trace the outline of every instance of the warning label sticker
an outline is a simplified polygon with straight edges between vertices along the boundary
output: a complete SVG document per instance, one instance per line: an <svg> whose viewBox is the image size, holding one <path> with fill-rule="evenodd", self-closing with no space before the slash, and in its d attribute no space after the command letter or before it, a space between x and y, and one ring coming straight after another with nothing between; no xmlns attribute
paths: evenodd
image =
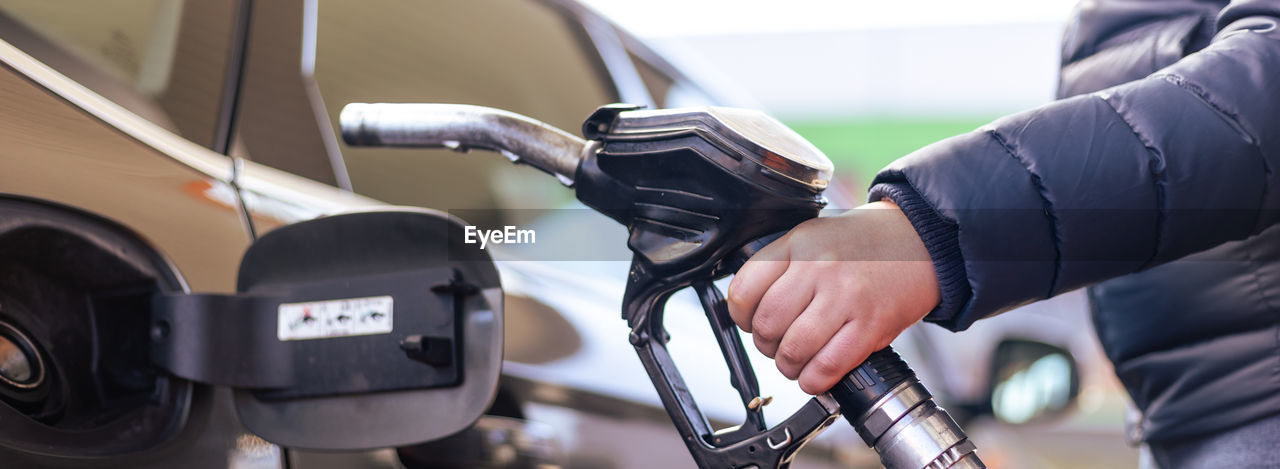
<svg viewBox="0 0 1280 469"><path fill-rule="evenodd" d="M386 334L392 332L393 297L389 296L370 297L281 304L278 309L278 339L283 341L380 334Z"/></svg>

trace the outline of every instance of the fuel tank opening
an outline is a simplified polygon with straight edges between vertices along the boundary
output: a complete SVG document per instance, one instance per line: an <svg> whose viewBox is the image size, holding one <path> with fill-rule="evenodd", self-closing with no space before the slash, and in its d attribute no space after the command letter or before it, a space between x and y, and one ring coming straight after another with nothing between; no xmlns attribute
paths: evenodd
<svg viewBox="0 0 1280 469"><path fill-rule="evenodd" d="M6 322L0 321L0 382L12 390L28 390L39 386L44 380L44 373L43 361L33 342L25 334Z"/></svg>
<svg viewBox="0 0 1280 469"><path fill-rule="evenodd" d="M158 292L183 290L182 282L165 258L126 229L77 209L39 201L0 197L0 415L0 461L25 453L75 458L110 456L152 449L175 437L190 419L203 418L193 411L194 386L158 371L149 357L151 300Z"/></svg>

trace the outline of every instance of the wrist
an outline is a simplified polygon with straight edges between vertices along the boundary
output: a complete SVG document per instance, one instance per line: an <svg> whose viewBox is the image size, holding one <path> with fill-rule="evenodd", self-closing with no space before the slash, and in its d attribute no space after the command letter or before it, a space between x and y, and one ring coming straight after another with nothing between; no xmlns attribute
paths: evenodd
<svg viewBox="0 0 1280 469"><path fill-rule="evenodd" d="M905 182L883 182L871 187L868 200L876 200L872 204L891 204L902 212L913 228L932 261L939 289L940 301L933 310L926 316L924 320L946 324L959 313L972 295L958 241L959 230L955 224L941 216L915 189Z"/></svg>

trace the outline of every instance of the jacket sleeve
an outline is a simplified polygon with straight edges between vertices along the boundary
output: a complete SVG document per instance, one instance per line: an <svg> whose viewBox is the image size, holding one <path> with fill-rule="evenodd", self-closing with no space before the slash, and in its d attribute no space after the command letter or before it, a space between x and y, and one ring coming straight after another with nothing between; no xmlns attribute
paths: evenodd
<svg viewBox="0 0 1280 469"><path fill-rule="evenodd" d="M1230 241L1248 237L1277 222L1280 197L1276 171L1280 161L1280 1L1234 1L1210 23L1202 50L1183 57L1180 49L1167 67L1147 76L1003 118L975 131L935 143L892 163L874 178L869 199L894 199L920 233L933 259L943 291L943 303L925 319L955 330L965 329L976 320L1034 301L1153 266ZM1156 60L1169 40L1146 45L1147 56L1130 52L1108 57L1103 52L1132 43L1123 36L1134 28L1150 27L1151 21L1112 21L1112 40L1073 44L1068 33L1066 60ZM1187 19L1188 29L1178 36L1178 47L1193 47L1195 22ZM1136 11L1157 11L1141 5L1161 2L1111 2ZM1198 16L1194 7L1180 13Z"/></svg>

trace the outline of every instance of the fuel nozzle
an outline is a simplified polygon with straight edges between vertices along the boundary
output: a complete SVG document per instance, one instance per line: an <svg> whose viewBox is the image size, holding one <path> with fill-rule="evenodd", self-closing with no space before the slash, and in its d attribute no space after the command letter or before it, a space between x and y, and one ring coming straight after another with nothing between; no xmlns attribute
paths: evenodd
<svg viewBox="0 0 1280 469"><path fill-rule="evenodd" d="M758 383L723 297L712 281L734 273L752 254L803 221L818 216L834 167L824 154L785 125L759 111L719 108L648 110L626 105L601 106L583 125L584 140L534 120L504 111L472 106L433 104L352 104L343 109L341 119L343 139L352 145L491 149L549 173L576 189L577 199L629 228L628 246L634 254L621 309L631 329L629 337L678 431L699 467L786 467L799 449L842 414L891 469L985 468L962 430L934 400L909 367L889 348L876 352L828 393L813 398L792 416L771 427L765 424ZM673 293L689 286L697 292L747 413L744 424L716 432L699 410L666 348L668 335L663 325L665 303Z"/></svg>

